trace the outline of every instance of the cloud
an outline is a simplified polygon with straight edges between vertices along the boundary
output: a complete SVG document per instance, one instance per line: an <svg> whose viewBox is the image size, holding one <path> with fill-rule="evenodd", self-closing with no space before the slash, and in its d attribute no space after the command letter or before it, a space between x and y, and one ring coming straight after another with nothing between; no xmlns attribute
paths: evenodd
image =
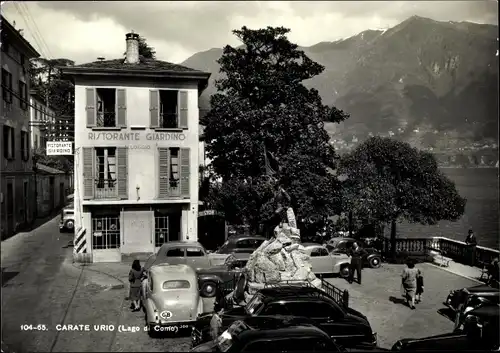
<svg viewBox="0 0 500 353"><path fill-rule="evenodd" d="M180 62L196 52L229 44L234 45L238 43L230 31L245 25L252 28L271 26L284 26L292 29L290 39L305 47L323 41L332 41L354 35L364 30L391 27L413 15L445 21L467 21L498 24L498 5L496 1L381 1L362 2L352 1L322 2L308 1L280 2L204 1L117 2L47 1L43 2L9 2L3 5L2 12L9 21L16 21L16 28L24 28L25 37L45 56L69 58L79 63L95 60L99 56L109 59L121 57L125 48L125 33L133 30L146 38L149 44L155 48L159 59L175 62Z"/></svg>

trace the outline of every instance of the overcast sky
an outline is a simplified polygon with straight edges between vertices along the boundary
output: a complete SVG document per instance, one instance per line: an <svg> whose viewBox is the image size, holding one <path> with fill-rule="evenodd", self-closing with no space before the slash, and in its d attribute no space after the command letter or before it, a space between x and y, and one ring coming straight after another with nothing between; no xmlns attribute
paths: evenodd
<svg viewBox="0 0 500 353"><path fill-rule="evenodd" d="M367 29L377 29L391 27L413 15L417 15L443 21L468 21L482 23L498 24L498 1L477 1L383 1L293 2L252 2L236 1L218 2L174 1L146 2L142 1L112 2L101 1L95 2L72 1L44 2L2 2L2 13L11 23L15 21L16 28L24 30L24 36L44 57L73 59L77 63L93 61L98 57L109 59L120 58L125 50L125 34L131 30L145 37L150 45L156 49L158 59L179 63L195 53L228 44L238 45L230 31L245 25L251 28L270 26L284 26L291 29L290 40L306 47L322 41L332 41L351 36Z"/></svg>

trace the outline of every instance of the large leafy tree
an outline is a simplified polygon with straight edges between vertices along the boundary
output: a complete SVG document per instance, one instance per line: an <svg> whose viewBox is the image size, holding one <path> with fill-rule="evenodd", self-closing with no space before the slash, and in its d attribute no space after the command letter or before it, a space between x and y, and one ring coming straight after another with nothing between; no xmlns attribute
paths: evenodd
<svg viewBox="0 0 500 353"><path fill-rule="evenodd" d="M30 70L31 88L45 98L48 105L54 112L56 119L54 124L40 126L41 130L49 135L54 134L63 129L69 133L71 139L73 135L74 121L74 86L70 81L62 78L61 68L65 66L74 66L74 61L63 58L52 59L39 58L30 60ZM66 171L72 170L73 160L73 156L46 156L44 147L33 151L33 157L35 161L52 167Z"/></svg>
<svg viewBox="0 0 500 353"><path fill-rule="evenodd" d="M333 173L337 157L324 128L324 121L340 122L348 117L342 111L324 106L317 90L306 88L302 82L321 73L324 68L310 58L286 37L290 30L282 27L270 27L254 30L244 27L233 32L244 45L236 48L226 45L218 62L224 77L216 82L217 93L211 97L211 109L200 121L205 126L204 134L207 156L211 159L214 173L223 180L216 190L215 203L226 215L229 221L236 223L247 223L255 227L259 223L272 222L275 218L274 211L279 204L293 206L300 219L324 218L336 211L339 205L338 194L338 182ZM286 201L279 197L281 188L291 197Z"/></svg>
<svg viewBox="0 0 500 353"><path fill-rule="evenodd" d="M432 225L441 220L457 221L464 213L466 200L459 195L453 182L440 171L436 160L432 154L413 148L407 143L388 138L372 137L361 144L351 153L342 157L339 169L347 178L343 183L343 207L347 210L352 211L357 219L366 224L391 224L391 246L393 258L395 257L396 225L398 221L405 220L411 222Z"/></svg>

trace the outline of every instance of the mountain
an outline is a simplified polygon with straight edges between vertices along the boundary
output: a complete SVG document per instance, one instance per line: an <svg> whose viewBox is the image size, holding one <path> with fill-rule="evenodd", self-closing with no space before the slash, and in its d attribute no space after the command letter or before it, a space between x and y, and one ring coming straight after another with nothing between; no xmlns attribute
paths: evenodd
<svg viewBox="0 0 500 353"><path fill-rule="evenodd" d="M425 18L414 16L387 30L367 30L349 38L331 42L322 42L309 47L302 47L308 56L325 67L324 73L308 81L305 85L318 89L325 104L334 105L350 114L350 118L335 129L345 136L353 135L363 138L370 134L383 135L391 131L399 132L403 139L411 139L415 129L424 134L423 145L432 145L437 133L453 132L472 141L490 139L497 140L498 116L498 26L463 22L440 22ZM209 86L201 97L200 104L201 109L209 109L209 96L215 92L214 81L220 77L217 59L222 55L222 49L214 48L204 52L196 53L181 64L212 73Z"/></svg>

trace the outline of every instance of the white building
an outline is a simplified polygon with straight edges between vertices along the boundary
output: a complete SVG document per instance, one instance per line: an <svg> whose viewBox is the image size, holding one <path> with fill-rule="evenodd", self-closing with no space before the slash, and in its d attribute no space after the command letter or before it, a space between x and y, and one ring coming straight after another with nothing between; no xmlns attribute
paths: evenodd
<svg viewBox="0 0 500 353"><path fill-rule="evenodd" d="M153 253L165 242L176 240L197 241L199 157L199 121L198 98L207 85L210 74L163 61L146 59L139 57L137 33L128 33L126 37L126 59L106 60L64 68L63 73L72 79L75 85L75 223L77 231L74 244L77 258L92 254L92 261L121 261L121 254L142 253Z"/></svg>
<svg viewBox="0 0 500 353"><path fill-rule="evenodd" d="M51 127L55 124L55 115L54 111L45 105L45 99L36 92L32 90L30 93L30 115L31 137L31 148L35 149L46 148L46 143L50 138Z"/></svg>

